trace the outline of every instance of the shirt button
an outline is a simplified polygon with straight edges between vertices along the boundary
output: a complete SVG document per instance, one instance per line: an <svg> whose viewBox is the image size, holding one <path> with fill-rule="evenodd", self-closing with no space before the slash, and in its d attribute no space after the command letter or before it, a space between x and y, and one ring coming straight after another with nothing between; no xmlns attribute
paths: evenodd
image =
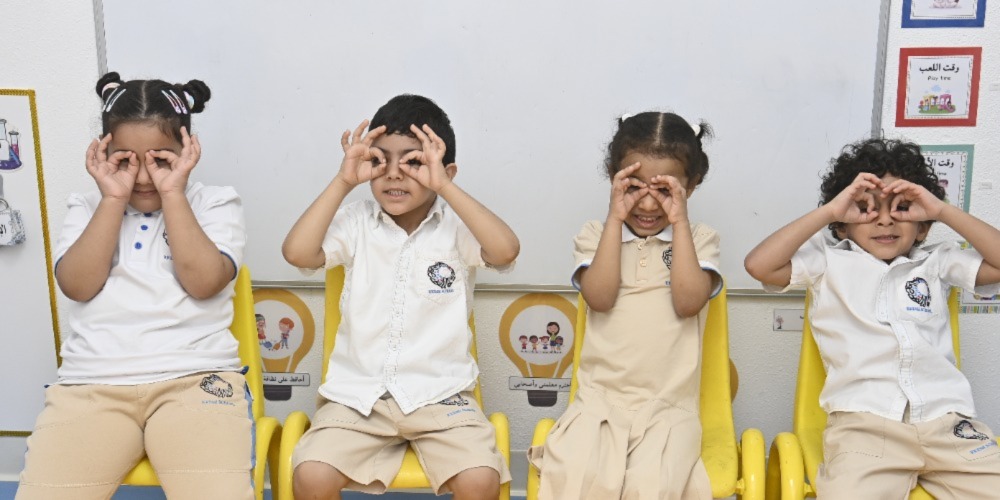
<svg viewBox="0 0 1000 500"><path fill-rule="evenodd" d="M146 217L152 217L153 214L151 213L144 213L143 215Z"/></svg>
<svg viewBox="0 0 1000 500"><path fill-rule="evenodd" d="M646 267L646 260L644 259L640 261L640 266L642 267Z"/></svg>
<svg viewBox="0 0 1000 500"><path fill-rule="evenodd" d="M134 248L137 249L141 249L142 247L142 243L138 242L137 241L134 245Z"/></svg>
<svg viewBox="0 0 1000 500"><path fill-rule="evenodd" d="M145 231L149 229L149 226L144 224L140 226L141 230Z"/></svg>

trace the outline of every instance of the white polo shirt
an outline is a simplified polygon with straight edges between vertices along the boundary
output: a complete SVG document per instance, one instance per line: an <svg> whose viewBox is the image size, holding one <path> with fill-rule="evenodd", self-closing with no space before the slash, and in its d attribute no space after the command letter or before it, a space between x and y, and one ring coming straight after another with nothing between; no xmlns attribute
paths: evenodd
<svg viewBox="0 0 1000 500"><path fill-rule="evenodd" d="M470 353L471 332L468 323L472 302L476 268L485 265L481 255L481 246L463 222L441 198L437 198L427 217L410 236L372 200L364 200L342 207L335 216L323 242L327 269L344 264L346 271L345 284L340 302L342 318L336 338L336 346L329 360L327 380L318 390L322 396L368 415L376 401L388 391L406 414L474 386L479 370Z"/></svg>
<svg viewBox="0 0 1000 500"><path fill-rule="evenodd" d="M983 258L974 250L963 250L954 242L914 248L909 255L898 257L890 265L871 255L850 240L832 241L822 231L805 243L792 258L792 276L788 287L764 287L772 291L783 291L796 286L807 286L812 296L809 314L813 333L827 372L825 385L819 402L826 412L840 411L867 412L901 422L908 403L910 422L930 421L953 411L973 418L976 414L969 382L956 366L949 323L948 294L951 286L986 294L996 294L1000 286L992 285L975 288L975 280Z"/></svg>
<svg viewBox="0 0 1000 500"><path fill-rule="evenodd" d="M198 372L236 370L241 368L236 342L229 330L233 315L232 300L234 292L232 284L213 297L203 300L194 299L182 288L175 275L162 211L143 214L129 206L126 210L109 276L102 290L88 302L69 302L69 329L63 333L58 383L128 385L163 381ZM240 265L245 244L244 220L240 198L231 187L211 187L196 183L188 186L186 194L197 219L206 234L223 254L232 259L236 268ZM69 210L55 252L56 264L82 233L95 212L101 197L97 190L86 194L73 194L68 201Z"/></svg>

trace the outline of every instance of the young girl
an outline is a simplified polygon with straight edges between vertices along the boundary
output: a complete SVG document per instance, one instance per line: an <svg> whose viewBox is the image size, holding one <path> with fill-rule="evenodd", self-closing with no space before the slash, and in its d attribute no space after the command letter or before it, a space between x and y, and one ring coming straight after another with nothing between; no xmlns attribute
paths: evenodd
<svg viewBox="0 0 1000 500"><path fill-rule="evenodd" d="M700 140L709 133L706 124L692 125L673 113L646 112L619 120L619 127L608 148L606 166L612 185L607 221L587 223L574 242L577 267L572 279L589 306L587 329L577 376L579 387L574 401L554 426L544 446L531 449L528 457L541 471L540 498L711 499L708 475L700 459L701 429L699 418L700 347L709 298L720 290L718 234L706 225L688 222L687 200L710 168Z"/></svg>
<svg viewBox="0 0 1000 500"><path fill-rule="evenodd" d="M169 498L253 498L251 479L253 422L235 340L231 334L233 285L245 243L241 202L234 189L187 182L202 153L198 138L188 134L191 113L202 112L211 92L201 80L178 86L158 80L121 81L115 72L100 78L95 88L102 99L103 139L90 143L85 164L98 190L70 196L67 216L55 253L55 276L61 290L71 300L68 329L63 336L58 382L46 388L46 404L27 443L26 461L16 499L109 499L128 471L147 454Z"/></svg>

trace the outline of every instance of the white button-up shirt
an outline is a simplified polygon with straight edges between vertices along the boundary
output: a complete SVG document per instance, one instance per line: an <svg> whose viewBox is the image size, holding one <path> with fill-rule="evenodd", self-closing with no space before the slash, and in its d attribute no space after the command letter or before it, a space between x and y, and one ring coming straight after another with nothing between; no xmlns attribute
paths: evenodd
<svg viewBox="0 0 1000 500"><path fill-rule="evenodd" d="M237 354L238 345L229 329L233 315L232 299L234 292L232 283L215 296L202 300L192 298L177 281L162 211L142 213L128 206L125 213L109 276L102 290L88 302L69 302L69 330L63 333L61 353L63 362L58 371L60 383L73 384L95 383L117 385L141 384L166 380L202 371L239 370L241 363ZM246 240L242 207L239 195L230 187L216 187L193 183L185 191L198 223L210 240L239 268ZM80 236L90 221L101 199L100 192L94 191L83 195L73 194L68 201L69 208L55 252L57 262Z"/></svg>
<svg viewBox="0 0 1000 500"><path fill-rule="evenodd" d="M969 382L956 366L949 321L948 295L951 285L985 294L996 294L1000 286L994 285L975 288L975 280L983 258L973 250L961 250L955 242L912 249L908 256L899 256L890 265L870 254L850 240L832 241L819 232L799 249L792 259L792 276L788 287L807 286L812 296L809 314L813 333L827 372L825 384L819 402L826 412L840 411L867 412L902 422L908 403L910 422L928 421L952 412L974 417L975 411Z"/></svg>
<svg viewBox="0 0 1000 500"><path fill-rule="evenodd" d="M438 197L426 218L414 232L408 235L372 199L353 203L339 209L323 241L327 269L343 264L346 269L345 283L340 302L342 317L329 363L327 379L318 391L322 396L368 415L377 399L388 391L406 414L428 404L435 403L473 386L478 375L478 368L470 352L471 333L468 324L472 303L476 267L485 265L479 243L461 220L445 202Z"/></svg>

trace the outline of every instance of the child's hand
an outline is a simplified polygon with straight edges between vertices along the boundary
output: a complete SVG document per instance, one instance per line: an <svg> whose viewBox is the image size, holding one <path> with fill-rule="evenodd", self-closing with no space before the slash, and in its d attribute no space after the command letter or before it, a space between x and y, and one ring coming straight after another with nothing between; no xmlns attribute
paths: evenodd
<svg viewBox="0 0 1000 500"><path fill-rule="evenodd" d="M612 179L611 199L609 209L609 217L613 217L616 221L624 222L633 208L635 207L636 203L649 193L649 187L639 180L632 177L630 175L639 169L640 163L637 162L618 171Z"/></svg>
<svg viewBox="0 0 1000 500"><path fill-rule="evenodd" d="M364 133L364 131L370 122L366 119L356 128L353 134L348 130L343 133L341 141L345 155L337 176L352 188L360 184L381 176L386 172L386 160L382 151L372 146L373 142L387 130L384 125Z"/></svg>
<svg viewBox="0 0 1000 500"><path fill-rule="evenodd" d="M410 129L422 144L422 149L409 152L399 160L399 166L402 171L422 185L436 192L440 192L447 184L451 183L451 179L443 163L443 158L446 151L446 144L427 124L420 128L415 125L411 125Z"/></svg>
<svg viewBox="0 0 1000 500"><path fill-rule="evenodd" d="M898 179L883 188L883 196L892 196L890 217L898 221L910 221L915 222L938 219L942 211L947 204L932 194L924 187L902 179Z"/></svg>
<svg viewBox="0 0 1000 500"><path fill-rule="evenodd" d="M827 204L835 221L845 223L867 223L877 219L879 203L875 195L868 191L883 189L884 184L880 178L870 173L860 173L852 183Z"/></svg>
<svg viewBox="0 0 1000 500"><path fill-rule="evenodd" d="M649 192L661 205L667 217L668 221L671 225L687 220L687 205L686 207L687 195L686 190L675 177L668 175L657 175L652 178Z"/></svg>
<svg viewBox="0 0 1000 500"><path fill-rule="evenodd" d="M107 147L113 136L109 133L101 141L93 140L89 146L86 155L86 167L89 174L94 178L103 197L123 200L127 202L130 198L139 169L139 165L136 155L129 151L118 151L107 157Z"/></svg>
<svg viewBox="0 0 1000 500"><path fill-rule="evenodd" d="M168 150L146 151L145 168L158 192L162 196L172 193L185 193L190 173L196 166L201 154L201 147L197 135L190 137L185 127L181 127L182 147L180 155Z"/></svg>

